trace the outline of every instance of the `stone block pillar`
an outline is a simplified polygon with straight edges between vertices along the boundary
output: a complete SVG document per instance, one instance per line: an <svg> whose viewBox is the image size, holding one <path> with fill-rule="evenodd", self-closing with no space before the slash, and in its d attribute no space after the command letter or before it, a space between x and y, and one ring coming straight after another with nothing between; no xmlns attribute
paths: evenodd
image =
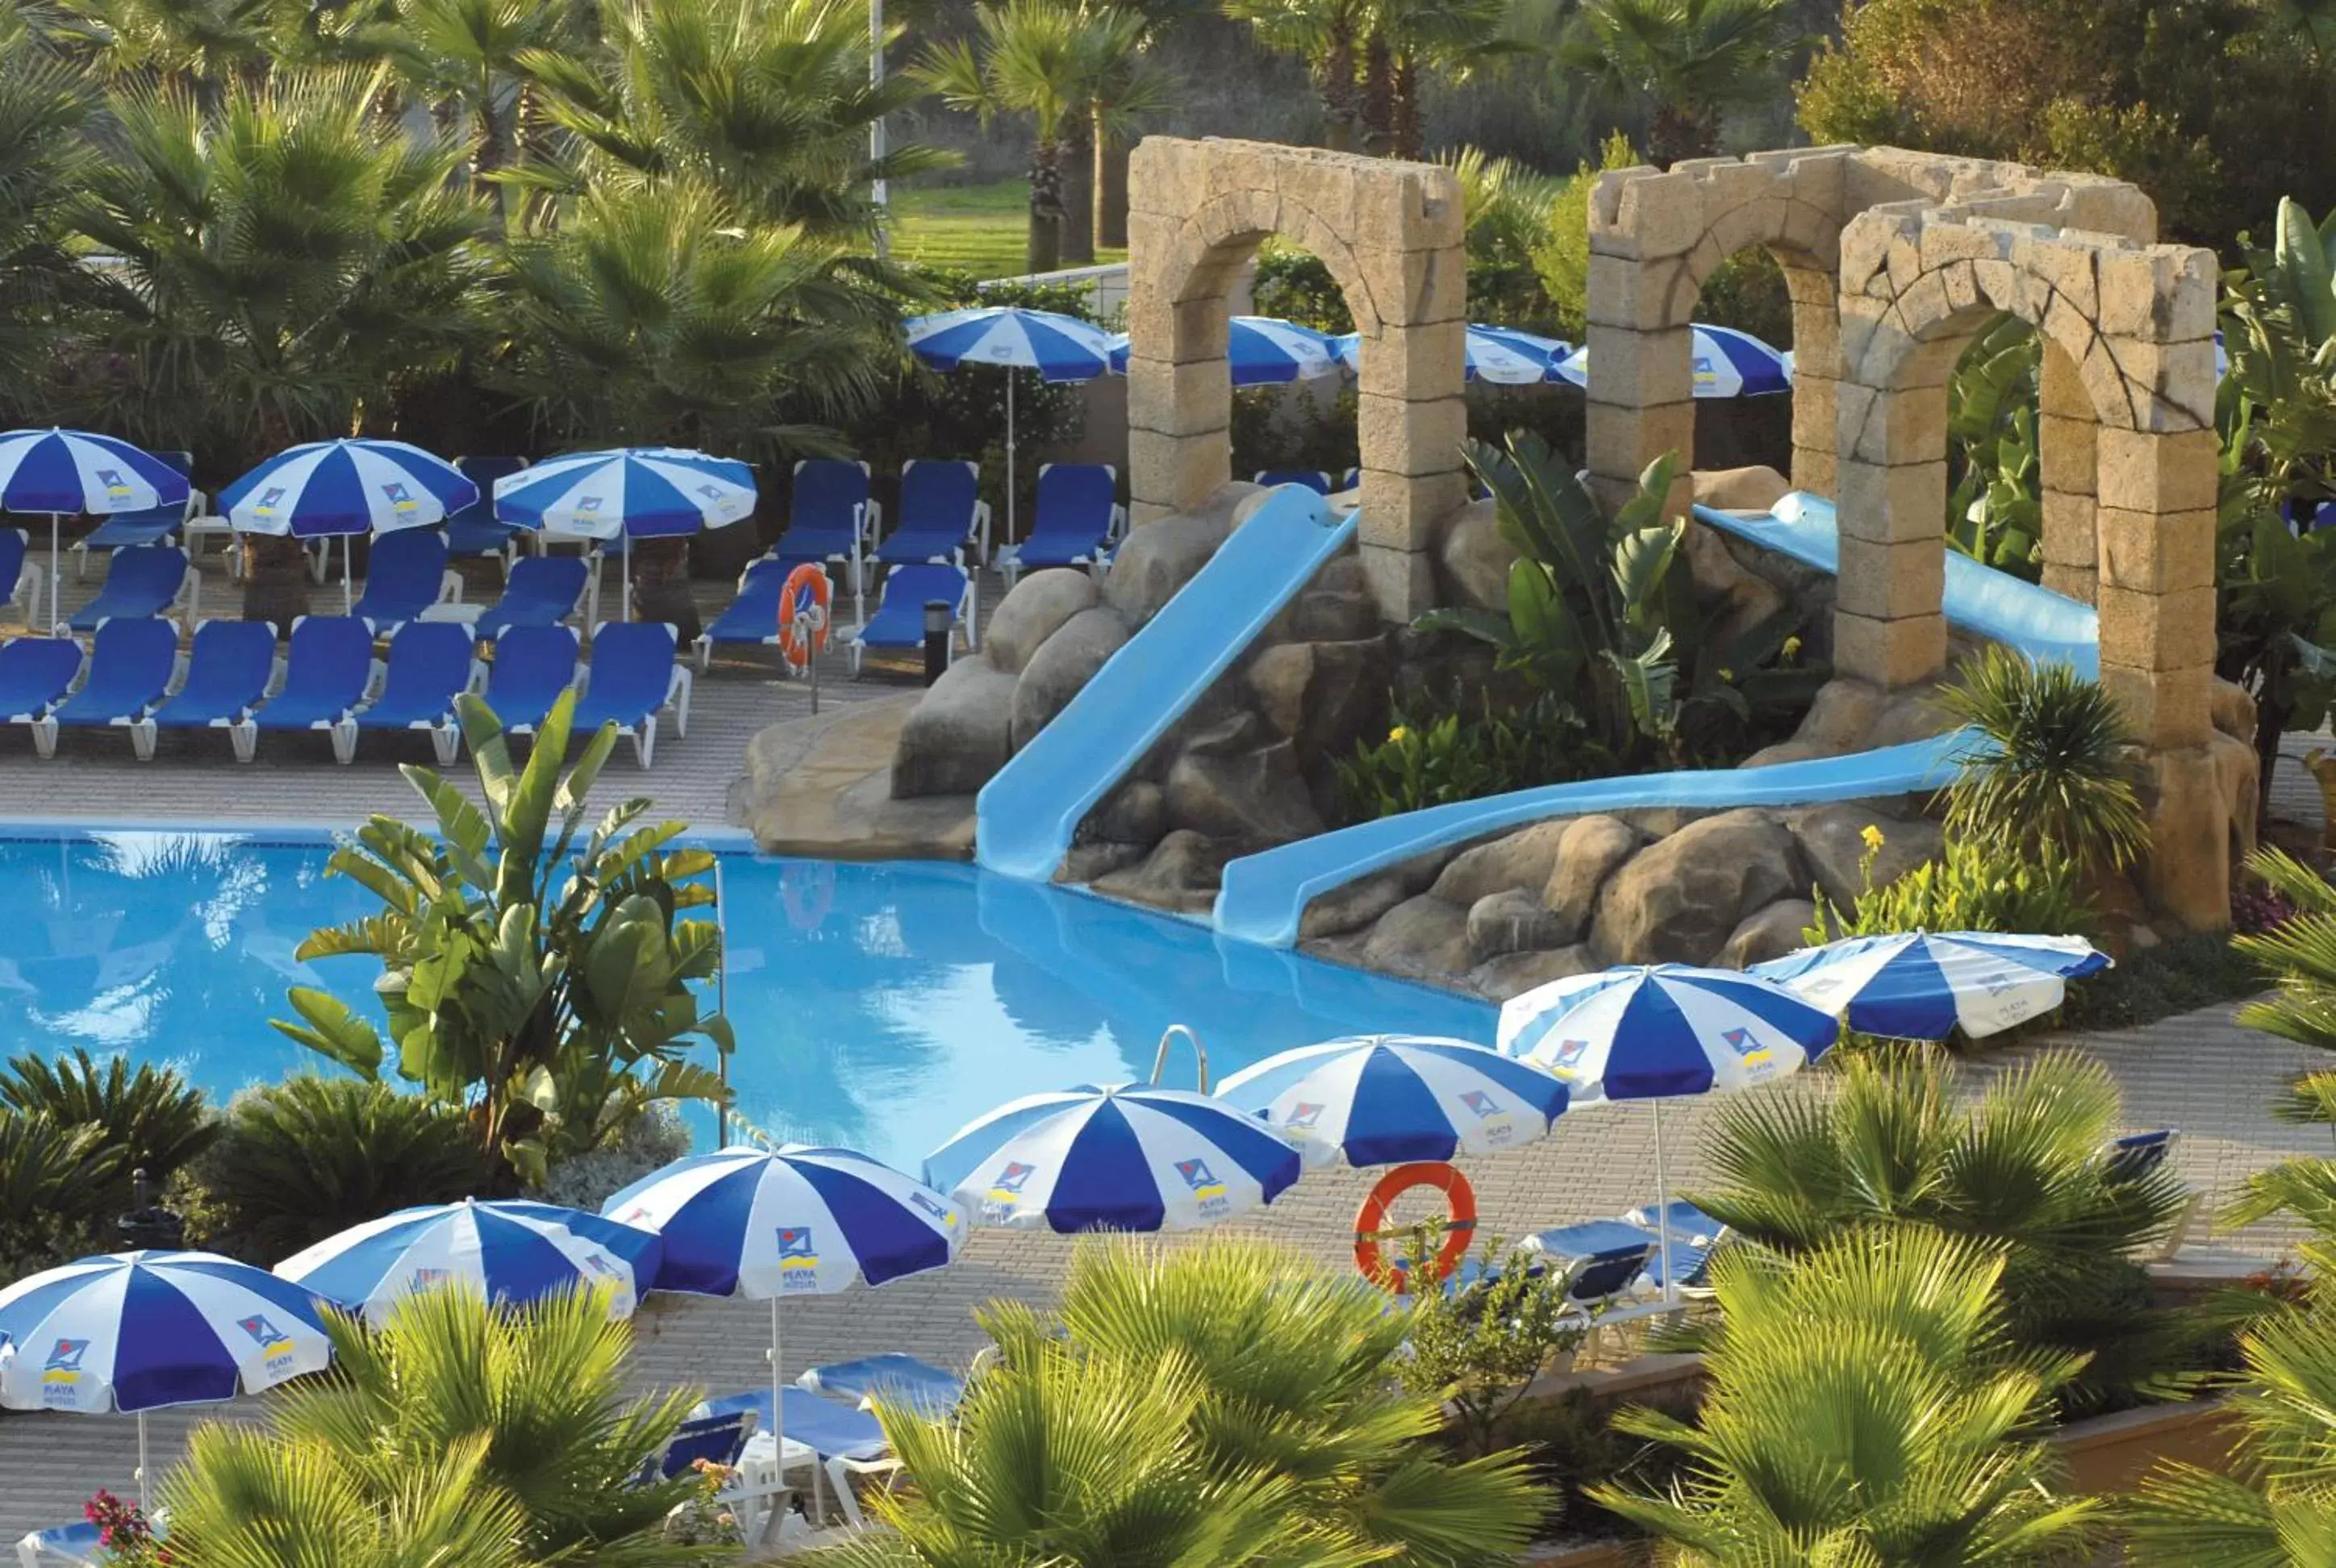
<svg viewBox="0 0 2336 1568"><path fill-rule="evenodd" d="M2059 345L2046 339L2041 349L2039 442L2042 522L2042 585L2088 603L2094 602L2098 580L2099 549L2096 538L2098 421L2078 365Z"/></svg>
<svg viewBox="0 0 2336 1568"><path fill-rule="evenodd" d="M1460 193L1448 171L1415 165L1395 165L1413 174L1373 204L1386 208L1385 221L1355 236L1355 253L1363 287L1377 307L1375 322L1358 313L1358 418L1361 478L1359 529L1364 569L1383 613L1391 623L1405 624L1436 603L1432 552L1437 523L1468 499L1461 447L1468 431L1464 396L1466 289L1464 220Z"/></svg>
<svg viewBox="0 0 2336 1568"><path fill-rule="evenodd" d="M1842 370L1835 277L1831 268L1803 265L1782 255L1778 258L1793 305L1794 355L1791 482L1795 489L1827 498L1836 496L1838 479L1835 444L1838 427L1837 394Z"/></svg>
<svg viewBox="0 0 2336 1568"><path fill-rule="evenodd" d="M1944 667L1947 638L1943 612L1944 556L1942 528L1949 486L1944 458L1949 352L1911 352L1883 388L1845 381L1837 386L1839 570L1835 600L1834 663L1837 673L1889 690L1935 681ZM1843 298L1844 317L1878 317L1886 307L1877 301Z"/></svg>
<svg viewBox="0 0 2336 1568"><path fill-rule="evenodd" d="M1679 479L1671 499L1677 511L1689 503L1695 430L1690 315L1699 283L1691 271L1690 254L1707 238L1702 188L1690 169L1662 173L1642 168L1608 172L1591 193L1586 343L1590 367L1586 410L1586 465L1601 501L1611 509L1633 494L1643 469L1669 451L1678 455Z"/></svg>

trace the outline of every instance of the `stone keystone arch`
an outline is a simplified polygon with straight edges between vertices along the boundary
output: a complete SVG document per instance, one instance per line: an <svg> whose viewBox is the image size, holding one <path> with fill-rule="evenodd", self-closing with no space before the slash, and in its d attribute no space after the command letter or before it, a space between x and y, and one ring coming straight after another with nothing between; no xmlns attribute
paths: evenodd
<svg viewBox="0 0 2336 1568"><path fill-rule="evenodd" d="M1130 180L1129 423L1132 519L1137 524L1198 506L1230 479L1231 385L1226 363L1228 291L1263 239L1275 233L1321 258L1338 282L1360 335L1361 558L1384 616L1406 623L1436 602L1431 551L1438 521L1467 499L1459 450L1467 427L1463 393L1465 274L1462 194L1450 170L1436 166L1245 141L1148 137L1133 152Z"/></svg>

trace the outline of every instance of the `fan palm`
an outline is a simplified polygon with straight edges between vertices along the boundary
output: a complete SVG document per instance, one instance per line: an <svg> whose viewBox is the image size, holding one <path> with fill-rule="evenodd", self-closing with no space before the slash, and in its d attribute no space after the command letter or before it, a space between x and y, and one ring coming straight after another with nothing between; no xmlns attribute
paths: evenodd
<svg viewBox="0 0 2336 1568"><path fill-rule="evenodd" d="M2298 913L2266 930L2234 938L2234 949L2257 961L2278 982L2274 993L2245 1004L2236 1015L2241 1025L2324 1051L2336 1051L2336 890L2321 874L2277 848L2264 847L2249 859L2245 869L2294 902ZM2308 1071L2291 1080L2273 1114L2301 1123L2336 1124L2336 1068ZM2324 1228L2336 1234L2336 1223Z"/></svg>
<svg viewBox="0 0 2336 1568"><path fill-rule="evenodd" d="M92 1225L109 1216L104 1195L116 1190L122 1172L118 1150L108 1147L97 1127L63 1125L44 1115L0 1110L0 1283L9 1282L20 1267L27 1272L83 1250Z"/></svg>
<svg viewBox="0 0 2336 1568"><path fill-rule="evenodd" d="M442 124L468 123L473 179L484 180L513 161L529 119L531 83L521 65L529 52L559 47L577 32L575 7L533 0L400 0L393 17L362 30L361 37L396 63L400 75L430 102Z"/></svg>
<svg viewBox="0 0 2336 1568"><path fill-rule="evenodd" d="M2060 661L2036 663L2000 647L1991 647L1962 666L1958 681L1939 694L1943 711L1984 735L1992 745L1963 764L1946 791L1948 833L1967 842L1982 842L2035 858L2059 853L2091 872L2117 870L2130 864L2147 846L2148 830L2132 784L2124 774L2122 753L2133 739L2120 707L2107 689Z"/></svg>
<svg viewBox="0 0 2336 1568"><path fill-rule="evenodd" d="M1175 83L1152 55L1158 21L1139 9L1116 7L1107 0L1092 0L1080 8L1093 16L1094 27L1085 54L1085 106L1071 121L1066 145L1066 217L1061 229L1061 259L1066 266L1093 261L1096 247L1125 245L1127 154L1138 127L1148 118L1164 112L1176 102Z"/></svg>
<svg viewBox="0 0 2336 1568"><path fill-rule="evenodd" d="M1392 157L1417 160L1425 155L1421 81L1424 73L1449 84L1461 85L1481 63L1520 51L1523 46L1501 36L1511 14L1511 0L1375 0L1366 53L1376 78L1367 88L1365 120L1371 140Z"/></svg>
<svg viewBox="0 0 2336 1568"><path fill-rule="evenodd" d="M1358 83L1358 51L1373 11L1373 0L1223 0L1224 14L1251 26L1259 42L1272 51L1297 55L1308 63L1324 114L1327 145L1340 151L1358 151L1363 141L1364 116Z"/></svg>
<svg viewBox="0 0 2336 1568"><path fill-rule="evenodd" d="M1664 168L1681 159L1717 154L1723 115L1729 108L1765 101L1772 92L1777 69L1796 41L1792 0L1585 0L1557 54L1562 63L1586 73L1598 87L1619 97L1650 101L1654 109L1647 142L1650 158Z"/></svg>
<svg viewBox="0 0 2336 1568"><path fill-rule="evenodd" d="M2044 1055L1996 1076L1973 1106L1957 1106L1952 1069L1934 1053L1864 1052L1843 1063L1838 1094L1829 1100L1739 1096L1720 1107L1707 1150L1715 1178L1693 1201L1750 1240L1796 1256L1815 1252L1845 1227L1935 1230L2001 1250L2006 1329L2020 1344L2052 1353L2088 1353L2092 1359L2059 1397L2078 1408L2172 1384L2166 1368L2182 1349L2172 1326L2146 1310L2146 1278L2136 1260L2187 1213L2186 1193L2166 1170L2140 1171L2106 1157L2106 1144L2120 1130L2116 1081L2099 1065L2068 1054Z"/></svg>
<svg viewBox="0 0 2336 1568"><path fill-rule="evenodd" d="M754 221L799 225L814 236L840 239L872 237L881 218L871 185L946 167L949 156L920 142L895 141L881 157L871 157L871 128L885 116L911 110L921 94L916 83L899 76L871 85L865 11L846 0L603 0L598 21L599 50L570 54L550 49L522 50L520 60L542 91L544 112L575 144L566 161L529 173L530 182L571 194L592 183L647 184L691 179L715 190L728 208Z"/></svg>
<svg viewBox="0 0 2336 1568"><path fill-rule="evenodd" d="M1417 1568L1473 1564L1523 1549L1541 1519L1546 1499L1509 1455L1455 1464L1427 1442L1444 1425L1439 1399L1406 1393L1392 1376L1407 1331L1404 1316L1387 1312L1385 1295L1260 1242L1220 1241L1205 1246L1090 1245L1080 1250L1058 1307L1059 1324L1080 1354L1130 1368L1180 1362L1192 1369L1202 1392L1191 1415L1192 1432L1208 1471L1226 1481L1261 1471L1283 1476L1297 1488L1302 1513ZM1008 1354L1028 1337L1006 1329Z"/></svg>
<svg viewBox="0 0 2336 1568"><path fill-rule="evenodd" d="M231 1531L261 1541L270 1535L265 1498L297 1498L325 1472L339 1477L347 1500L392 1512L431 1483L444 1455L462 1459L468 1482L520 1562L632 1568L695 1562L694 1549L664 1547L658 1538L665 1515L696 1486L694 1475L641 1485L639 1478L698 1398L694 1389L630 1399L625 1394L630 1325L609 1320L603 1298L569 1292L514 1311L490 1307L475 1291L456 1288L418 1292L398 1302L376 1333L346 1318L329 1320L336 1374L288 1387L269 1407L265 1436L245 1444L214 1437L164 1488L172 1516L174 1551L182 1530L196 1543L190 1564L209 1565L209 1542ZM220 1561L288 1564L339 1558L262 1557Z"/></svg>
<svg viewBox="0 0 2336 1568"><path fill-rule="evenodd" d="M86 291L88 277L69 251L64 217L69 199L91 173L96 153L86 135L97 99L83 73L38 44L20 24L0 52L0 385L12 389L2 396L11 404L33 402L24 390L59 337L63 309Z"/></svg>
<svg viewBox="0 0 2336 1568"><path fill-rule="evenodd" d="M1850 1230L1796 1257L1740 1248L1715 1259L1711 1283L1722 1311L1708 1339L1708 1389L1694 1426L1647 1409L1624 1412L1616 1427L1681 1449L1689 1470L1669 1495L1642 1494L1608 1484L1591 1492L1597 1502L1667 1540L1683 1568L1765 1568L1777 1563L1924 1564L1931 1568L2078 1562L2100 1503L2054 1494L2050 1454L2032 1435L2049 1417L2052 1394L2083 1359L2024 1352L2005 1321L2003 1263L1986 1246L1925 1228Z"/></svg>

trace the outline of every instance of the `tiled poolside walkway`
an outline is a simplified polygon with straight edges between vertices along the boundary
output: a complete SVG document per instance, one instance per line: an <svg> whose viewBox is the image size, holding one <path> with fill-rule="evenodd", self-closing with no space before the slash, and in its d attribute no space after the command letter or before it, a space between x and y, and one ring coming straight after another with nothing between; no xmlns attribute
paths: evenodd
<svg viewBox="0 0 2336 1568"><path fill-rule="evenodd" d="M254 768L237 768L213 736L180 744L150 766L131 762L123 736L72 736L55 764L34 762L21 735L0 735L0 813L9 817L349 822L371 809L410 810L410 797L393 763L427 757L420 743L395 756L372 747L352 769L337 769L324 748L276 747ZM2124 1085L2131 1127L2180 1126L2179 1171L2210 1198L2191 1235L2208 1238L2213 1209L2254 1170L2292 1154L2330 1152L2325 1133L2273 1123L2263 1111L2279 1082L2311 1053L2234 1027L2227 1007L2068 1042L2108 1063ZM1073 1244L1054 1236L980 1232L956 1268L874 1291L787 1305L785 1372L817 1361L891 1349L960 1365L980 1344L969 1311L996 1296L1043 1300L1060 1279ZM1652 1196L1656 1179L1649 1114L1635 1107L1572 1116L1549 1143L1472 1166L1486 1231L1504 1235L1613 1212ZM0 1552L24 1530L72 1518L93 1488L131 1489L135 1435L127 1418L0 1415ZM667 811L702 822L717 822L747 736L758 726L807 708L807 689L746 663L723 667L701 687L691 736L664 751L648 784ZM760 1304L659 1297L641 1319L635 1376L643 1387L745 1388L766 1378L767 1309ZM1346 1267L1354 1208L1370 1177L1341 1173L1308 1179L1247 1228ZM1674 1183L1690 1188L1700 1173L1695 1148L1708 1109L1689 1103L1664 1113ZM2275 811L2317 825L2320 796L2309 775L2291 764L2276 778ZM194 1417L163 1413L152 1421L158 1459L176 1454ZM900 687L910 677L852 685L838 671L828 690L838 701ZM1985 1057L1971 1086L2049 1043ZM2274 1252L2285 1237L2270 1228L2239 1239L2249 1246ZM1809 1077L1769 1092L1822 1093L1822 1080ZM250 1414L251 1405L201 1415ZM634 777L620 762L614 783Z"/></svg>

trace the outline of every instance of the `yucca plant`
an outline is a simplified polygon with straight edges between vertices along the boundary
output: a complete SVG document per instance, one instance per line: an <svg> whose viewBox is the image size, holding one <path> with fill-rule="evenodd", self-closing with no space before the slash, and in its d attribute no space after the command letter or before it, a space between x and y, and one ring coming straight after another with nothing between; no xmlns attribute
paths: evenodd
<svg viewBox="0 0 2336 1568"><path fill-rule="evenodd" d="M2082 1356L2044 1354L2023 1347L2005 1322L2003 1262L1990 1247L1922 1226L1847 1229L1810 1251L1786 1256L1755 1248L1730 1249L1714 1260L1711 1283L1722 1311L1707 1341L1708 1395L1693 1426L1650 1410L1624 1411L1616 1427L1681 1450L1689 1473L1665 1495L1606 1485L1591 1490L1598 1503L1663 1538L1680 1568L1772 1568L1782 1563L1973 1568L2083 1562L2101 1503L2058 1494L2052 1456L2037 1437L2051 1413L2053 1393L2081 1367Z"/></svg>
<svg viewBox="0 0 2336 1568"><path fill-rule="evenodd" d="M28 1055L13 1058L0 1074L0 1102L19 1111L44 1114L63 1126L94 1125L107 1147L119 1151L122 1174L142 1168L158 1184L211 1145L219 1135L219 1124L202 1094L172 1070L142 1064L132 1072L125 1057L116 1056L101 1065L83 1047L52 1060Z"/></svg>
<svg viewBox="0 0 2336 1568"><path fill-rule="evenodd" d="M2167 1170L2137 1171L2107 1157L2106 1145L2121 1129L2117 1082L2100 1065L2069 1053L2045 1054L1995 1076L1974 1105L1957 1104L1954 1069L1938 1052L1886 1047L1843 1060L1837 1094L1826 1100L1739 1096L1720 1105L1706 1149L1713 1178L1693 1200L1747 1239L1795 1257L1820 1251L1844 1228L1934 1230L1998 1251L2002 1260L2003 1327L2017 1343L2040 1354L2088 1356L2083 1370L2057 1389L2071 1411L2130 1402L2141 1395L2180 1392L2188 1337L2181 1322L2149 1310L2146 1277L2138 1261L2188 1212L2187 1192Z"/></svg>
<svg viewBox="0 0 2336 1568"><path fill-rule="evenodd" d="M2134 738L2119 706L2107 689L2062 661L2035 663L2010 650L1992 646L1961 666L1956 682L1941 692L1939 705L1956 720L1978 731L1989 744L1964 762L1945 792L1948 833L1965 841L2014 848L2033 857L2063 856L2083 870L2109 872L2132 864L2148 847L2148 828L2120 755Z"/></svg>
<svg viewBox="0 0 2336 1568"><path fill-rule="evenodd" d="M573 1291L516 1310L492 1307L474 1290L454 1288L414 1293L395 1305L377 1332L339 1316L330 1320L335 1372L287 1387L268 1406L263 1437L200 1443L163 1490L171 1513L173 1551L182 1530L192 1533L191 1564L299 1565L342 1559L295 1555L209 1556L212 1541L248 1540L262 1553L294 1525L276 1519L278 1506L314 1488L318 1475L340 1477L326 1502L346 1506L349 1528L366 1516L401 1516L445 1479L441 1466L457 1462L499 1544L517 1554L484 1560L597 1568L647 1568L699 1562L697 1550L661 1543L664 1515L697 1488L695 1475L643 1484L639 1478L699 1397L694 1389L635 1398L626 1393L631 1325L609 1320L603 1297ZM470 1566L460 1554L388 1558L388 1562Z"/></svg>
<svg viewBox="0 0 2336 1568"><path fill-rule="evenodd" d="M1443 1428L1442 1389L1408 1392L1396 1378L1409 1326L1404 1314L1387 1312L1385 1294L1260 1241L1222 1240L1178 1250L1137 1243L1089 1243L1078 1251L1056 1320L1079 1354L1130 1369L1178 1361L1192 1368L1202 1395L1192 1409L1192 1432L1207 1470L1226 1484L1263 1470L1295 1485L1300 1512L1364 1547L1419 1568L1456 1568L1521 1550L1530 1541L1549 1501L1510 1453L1455 1463L1429 1441ZM1010 1359L1031 1343L1027 1333L1000 1335Z"/></svg>
<svg viewBox="0 0 2336 1568"><path fill-rule="evenodd" d="M487 1189L491 1175L463 1112L386 1084L351 1076L303 1075L240 1093L229 1105L217 1145L189 1167L186 1196L172 1198L213 1246L264 1261L282 1258L348 1227L409 1206L457 1201Z"/></svg>

